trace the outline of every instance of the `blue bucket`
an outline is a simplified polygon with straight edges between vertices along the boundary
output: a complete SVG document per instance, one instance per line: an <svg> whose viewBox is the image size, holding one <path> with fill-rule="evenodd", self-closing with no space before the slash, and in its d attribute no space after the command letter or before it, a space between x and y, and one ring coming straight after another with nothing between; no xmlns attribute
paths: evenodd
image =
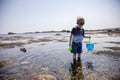
<svg viewBox="0 0 120 80"><path fill-rule="evenodd" d="M92 43L88 43L87 42L86 47L88 51L93 51L94 47L94 44Z"/></svg>

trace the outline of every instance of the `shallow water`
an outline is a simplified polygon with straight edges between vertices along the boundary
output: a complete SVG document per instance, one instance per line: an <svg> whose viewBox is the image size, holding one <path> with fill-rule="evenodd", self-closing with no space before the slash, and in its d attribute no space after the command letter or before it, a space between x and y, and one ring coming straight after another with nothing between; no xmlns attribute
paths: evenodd
<svg viewBox="0 0 120 80"><path fill-rule="evenodd" d="M19 34L13 35L15 36L32 37L36 39L37 38L48 37L52 37L53 39L52 41L46 42L42 42L27 44L20 46L16 46L13 48L0 48L0 60L6 60L6 59L10 61L9 65L3 68L0 68L0 78L4 80L4 79L15 80L13 79L20 80L34 80L34 78L30 77L27 76L31 74L37 75L50 74L56 77L57 80L72 80L73 78L77 79L77 76L71 74L70 71L72 60L72 53L71 53L67 51L68 45L69 33L59 33L62 35L56 36L54 35L57 33L39 33L37 34L31 34L33 35L27 34L23 35ZM92 54L92 52L88 52L86 49L86 43L83 43L83 53L81 55L81 62L80 60L81 66L80 65L81 70L79 76L83 75L82 79L87 80L119 80L120 78L120 57L109 56L110 55L107 56L103 54L101 55ZM105 50L111 50L103 47L115 46L120 47L120 45L119 44L107 43L105 42L109 42L113 41L116 42L120 42L120 37L115 37L107 35L103 35L97 34L99 35L92 35L92 42L95 43L96 43L95 46L94 51ZM20 51L20 49L21 47L25 47L27 50L27 52L25 53ZM63 39L67 41L63 42L62 42L55 39ZM82 42L87 42L88 39L84 39L84 41ZM4 37L11 37L8 35L6 36L1 36ZM3 42L2 39L1 42ZM117 52L120 53L120 51Z"/></svg>

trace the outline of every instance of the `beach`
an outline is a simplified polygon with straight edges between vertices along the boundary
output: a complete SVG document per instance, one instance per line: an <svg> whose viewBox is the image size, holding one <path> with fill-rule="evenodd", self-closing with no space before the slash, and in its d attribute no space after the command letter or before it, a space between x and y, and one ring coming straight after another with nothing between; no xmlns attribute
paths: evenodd
<svg viewBox="0 0 120 80"><path fill-rule="evenodd" d="M92 43L94 43L94 50L90 52L88 52L86 48L86 43L88 42L88 38L84 38L83 43L83 53L81 53L81 60L80 64L81 64L80 70L80 74L77 76L72 75L70 70L71 68L72 59L72 55L73 54L68 51L69 37L70 33L68 32L55 32L35 33L30 33L26 34L24 33L14 34L8 35L10 34L1 34L0 37L0 79L3 80L68 80L77 79L77 77L82 75L82 80L120 80L120 37L119 33L101 33L100 31L92 32L94 31L89 32L89 31L85 34L92 37Z"/></svg>

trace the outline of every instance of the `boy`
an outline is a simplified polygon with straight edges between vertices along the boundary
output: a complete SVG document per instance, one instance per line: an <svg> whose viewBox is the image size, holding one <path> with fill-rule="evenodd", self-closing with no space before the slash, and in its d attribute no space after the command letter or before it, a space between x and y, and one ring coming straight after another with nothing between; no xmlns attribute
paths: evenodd
<svg viewBox="0 0 120 80"><path fill-rule="evenodd" d="M80 55L82 52L82 42L83 38L91 38L89 37L84 35L85 32L84 31L83 26L85 22L84 18L80 17L78 17L77 20L77 26L72 28L71 34L70 35L69 46L72 46L72 51L71 51L73 54L73 64L76 64L76 54L78 54L78 62L80 62L80 56L82 55Z"/></svg>

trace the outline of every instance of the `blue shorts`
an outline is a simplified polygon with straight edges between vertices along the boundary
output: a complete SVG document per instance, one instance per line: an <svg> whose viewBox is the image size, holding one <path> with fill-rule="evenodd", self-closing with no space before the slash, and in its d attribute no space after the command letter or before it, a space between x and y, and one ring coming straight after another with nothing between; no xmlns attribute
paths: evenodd
<svg viewBox="0 0 120 80"><path fill-rule="evenodd" d="M77 43L73 42L72 43L72 51L70 52L75 53L82 53L82 42Z"/></svg>

